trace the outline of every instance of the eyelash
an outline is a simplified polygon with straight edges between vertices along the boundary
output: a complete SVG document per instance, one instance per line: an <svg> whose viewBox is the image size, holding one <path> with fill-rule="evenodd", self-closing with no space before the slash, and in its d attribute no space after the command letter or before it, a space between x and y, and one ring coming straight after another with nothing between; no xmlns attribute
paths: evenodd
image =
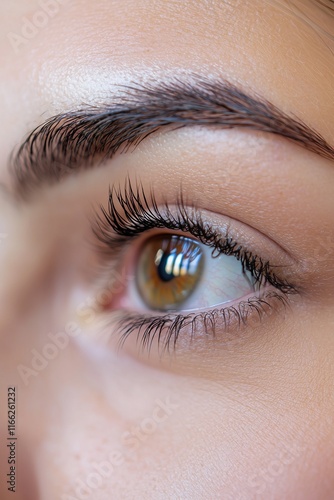
<svg viewBox="0 0 334 500"><path fill-rule="evenodd" d="M172 210L166 201L160 209L152 189L148 200L142 185L137 182L134 188L128 178L124 187L112 188L109 192L109 200L107 210L102 205L93 222L93 231L98 240L100 250L112 252L114 259L130 241L151 230L164 229L188 233L202 243L212 248L212 258L217 257L222 254L233 256L241 262L243 271L250 271L259 292L267 283L277 290L268 291L261 296L253 297L234 306L188 314L172 313L149 316L142 314L127 314L119 321L120 335L119 345L123 346L127 338L137 330L137 338L142 348L150 349L155 338L158 340L158 346L162 345L164 351L175 347L181 332L185 327L190 327L192 338L199 324L203 325L206 334L215 332L218 319L222 320L222 327L225 331L235 319L239 327L245 323L253 310L260 318L273 307L272 300L287 306L287 295L298 293L297 287L276 275L271 264L246 249L229 236L228 229L224 236L209 224L204 222L199 211L194 207L186 204L181 190L176 202Z"/></svg>

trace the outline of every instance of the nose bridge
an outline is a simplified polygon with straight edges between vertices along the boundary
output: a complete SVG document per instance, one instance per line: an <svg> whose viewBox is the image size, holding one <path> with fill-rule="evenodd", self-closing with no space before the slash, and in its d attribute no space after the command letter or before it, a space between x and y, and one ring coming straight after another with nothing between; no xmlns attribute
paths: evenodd
<svg viewBox="0 0 334 500"><path fill-rule="evenodd" d="M43 407L41 403L43 394L46 398L47 404L51 404L49 397L52 392L62 392L61 382L66 386L80 386L82 381L77 375L89 372L88 368L99 364L99 355L94 356L95 349L93 340L85 342L89 335L75 310L64 310L63 304L67 297L63 289L58 288L63 275L57 275L58 271L54 263L62 227L49 222L50 217L57 218L57 211L26 206L17 208L12 201L0 198L0 233L3 237L0 241L0 372L3 376L3 380L21 387L24 394L37 396L35 405ZM110 391L119 376L112 372L117 363L115 359L107 361L110 377L108 385ZM100 341L100 348L108 350ZM64 372L68 376L64 380ZM58 280L55 287L53 283ZM97 325L92 326L97 330Z"/></svg>
<svg viewBox="0 0 334 500"><path fill-rule="evenodd" d="M17 215L14 204L9 199L5 193L1 189L0 196L0 338L5 335L6 327L10 317L13 316L15 297L13 282L16 275L11 267L11 262L16 258L12 256L17 244L13 241L16 230L14 229L17 219Z"/></svg>
<svg viewBox="0 0 334 500"><path fill-rule="evenodd" d="M72 220L68 216L69 210L66 202L60 203L61 209L56 205L56 194L53 198L42 192L36 194L31 200L10 200L5 203L4 199L0 200L0 338L3 331L16 330L21 322L29 322L30 318L39 319L40 323L65 322L59 315L68 313L64 305L67 299L65 289L68 284L64 278L69 274L63 267L63 256L74 254L68 250L71 231L73 227ZM34 325L31 335L34 329L38 332L39 328Z"/></svg>
<svg viewBox="0 0 334 500"><path fill-rule="evenodd" d="M2 200L0 204L0 322L0 338L10 330L15 329L25 315L29 313L28 305L39 291L42 280L48 261L47 257L50 252L52 242L42 238L39 232L38 220L34 220L33 212L15 206L13 201L6 203Z"/></svg>

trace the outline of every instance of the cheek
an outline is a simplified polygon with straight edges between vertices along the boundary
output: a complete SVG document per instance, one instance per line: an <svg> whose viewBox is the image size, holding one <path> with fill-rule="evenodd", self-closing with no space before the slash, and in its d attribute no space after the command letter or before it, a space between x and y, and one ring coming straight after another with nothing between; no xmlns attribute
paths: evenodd
<svg viewBox="0 0 334 500"><path fill-rule="evenodd" d="M175 498L183 494L187 498L219 497L223 495L238 498L242 494L247 498L258 495L286 498L329 498L333 488L334 413L333 390L333 329L328 329L328 324L333 325L333 315L325 310L304 312L295 324L291 323L276 346L267 339L267 351L255 351L248 365L237 350L229 361L226 353L221 355L219 373L214 380L208 381L168 374L113 353L106 354L104 347L95 347L83 340L70 342L66 348L58 349L56 357L39 363L37 371L32 365L34 356L31 350L42 354L49 341L48 332L62 330L59 319L52 321L49 309L41 307L42 292L35 300L36 309L29 309L16 330L11 329L11 356L1 360L2 379L9 385L18 382L21 411L20 422L23 444L34 455L29 458L43 492L42 499L49 499L49 492L69 493L84 487L95 500L111 491L121 499L130 491L145 499L147 491L156 488ZM17 367L21 363L36 371L26 386L18 376ZM20 273L19 291L25 282L31 285L37 281ZM27 261L22 258L21 269L25 271ZM109 473L100 465L109 463ZM3 337L8 338L8 330L2 329ZM36 428L36 414L39 424Z"/></svg>
<svg viewBox="0 0 334 500"><path fill-rule="evenodd" d="M72 341L30 379L27 387L18 381L22 411L20 417L22 434L26 447L34 452L30 459L42 491L42 499L47 499L49 492L77 495L76 490L97 500L112 491L120 498L126 498L130 490L142 498L158 484L159 490L176 499L181 493L187 498L203 498L208 497L255 498L259 495L280 498L324 498L331 489L333 442L333 402L330 398L332 381L329 356L324 370L325 351L329 351L331 338L322 327L321 340L327 339L328 345L318 347L317 339L311 340L315 326L304 332L299 323L297 327L303 339L289 342L275 352L275 363L254 358L253 377L237 369L242 360L236 356L234 376L230 368L220 380L203 380L164 373L137 362L121 354L106 353L103 347L94 347L85 341ZM24 356L17 356L12 366L22 362L30 366L32 357L28 349ZM45 346L45 336L41 330L40 337L44 341L33 346L41 354ZM27 319L24 335L34 338L29 328L34 322ZM36 413L40 416L38 430L34 424Z"/></svg>
<svg viewBox="0 0 334 500"><path fill-rule="evenodd" d="M211 395L214 387L207 388L207 395L200 408L196 409L192 406L193 414L183 417L180 433L184 433L184 429L192 429L184 439L177 456L182 459L178 470L170 463L179 484L180 491L187 491L189 498L196 497L205 483L212 498L242 498L330 498L334 487L333 470L333 452L334 448L333 431L333 408L314 406L311 402L304 407L293 399L293 394L287 390L284 398L278 391L267 394L263 388L245 384L236 385L228 390L221 390L219 401ZM188 491L187 481L192 473L196 480L193 492ZM308 392L304 386L303 396ZM186 453L187 447L193 452ZM219 392L215 386L214 393Z"/></svg>

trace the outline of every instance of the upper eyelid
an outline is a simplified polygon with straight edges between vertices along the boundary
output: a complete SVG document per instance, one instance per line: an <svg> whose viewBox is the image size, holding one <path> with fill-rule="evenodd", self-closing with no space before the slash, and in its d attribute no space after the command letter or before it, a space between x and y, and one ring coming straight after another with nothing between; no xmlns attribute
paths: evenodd
<svg viewBox="0 0 334 500"><path fill-rule="evenodd" d="M216 228L209 219L203 222L202 213L193 205L187 206L184 198L182 188L176 199L175 212L171 210L170 204L166 201L160 207L152 189L148 198L142 185L137 183L134 188L129 177L123 189L113 186L110 192L108 210L100 206L102 213L96 213L93 222L93 231L102 247L102 254L107 248L111 248L113 252L121 247L124 242L149 230L158 229L180 230L189 233L203 243L212 248L213 252L223 253L240 257L240 261L252 259L255 274L258 267L265 270L271 284L276 283L294 292L301 291L296 285L289 283L287 279L280 280L275 271L275 266L269 265L269 260L272 260L272 255L265 261L258 257L257 252L249 251L249 244L240 244L239 238L230 237L230 222L226 227L225 232ZM284 265L278 266L283 269Z"/></svg>
<svg viewBox="0 0 334 500"><path fill-rule="evenodd" d="M168 83L161 82L156 85L125 87L123 98L112 106L94 107L55 116L32 132L18 150L11 156L10 169L13 174L17 190L22 192L30 186L56 182L73 171L95 166L99 155L101 163L105 158L110 158L122 147L135 146L146 137L164 127L176 128L196 125L225 128L241 127L280 135L328 159L334 159L334 149L322 136L300 121L287 115L265 99L248 94L228 82L207 80L198 75L192 75L192 82L176 80Z"/></svg>
<svg viewBox="0 0 334 500"><path fill-rule="evenodd" d="M193 197L190 202L186 196L185 191L181 186L176 190L173 201L158 197L151 186L149 195L146 195L144 187L138 179L132 184L130 177L127 177L124 186L121 182L116 188L116 184L109 188L109 194L108 207L106 210L102 204L98 211L94 210L94 215L92 221L92 229L97 237L96 228L98 231L98 238L101 243L112 242L113 245L121 241L122 236L117 236L117 231L110 231L112 228L112 224L106 223L109 216L112 212L118 218L119 216L123 217L122 212L125 204L133 216L137 215L134 205L139 200L141 205L140 210L144 209L146 214L153 211L154 223L156 223L155 215L161 216L165 212L173 218L182 215L189 219L190 212L193 212L192 219L201 219L213 226L213 217L217 215L224 218L224 223L228 230L233 220L233 226L244 227L245 225L242 221L234 218L224 216L224 214L214 214L206 211L205 207L197 204ZM299 266L301 261L286 248L263 232L258 228L246 224L251 230L259 234L270 246L275 253L278 251L286 255L290 263ZM165 218L160 228L168 229ZM125 218L127 234L130 229L129 223ZM120 210L114 206L116 201L119 205ZM220 223L218 225L221 231L222 227ZM177 211L173 212L172 206Z"/></svg>

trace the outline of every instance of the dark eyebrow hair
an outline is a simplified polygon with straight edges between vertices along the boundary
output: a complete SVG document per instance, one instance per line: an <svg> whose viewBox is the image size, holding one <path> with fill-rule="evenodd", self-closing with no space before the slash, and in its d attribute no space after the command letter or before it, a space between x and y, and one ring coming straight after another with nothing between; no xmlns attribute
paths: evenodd
<svg viewBox="0 0 334 500"><path fill-rule="evenodd" d="M199 126L229 129L237 127L279 135L327 159L334 160L334 150L321 135L298 119L288 115L266 100L256 95L252 95L225 81L212 81L192 74L191 81L174 80L155 84L135 85L122 87L120 97L111 104L97 107L87 106L81 109L54 116L35 129L11 157L10 168L13 174L15 187L21 193L41 184L52 184L75 172L103 164L107 159L111 159L117 151L126 152L131 146L135 147L148 136L166 127L173 129L192 126Z"/></svg>
<svg viewBox="0 0 334 500"><path fill-rule="evenodd" d="M334 0L327 0L327 3L326 0L314 0L320 5L318 6L324 7L324 8L329 10L330 12L334 12Z"/></svg>

